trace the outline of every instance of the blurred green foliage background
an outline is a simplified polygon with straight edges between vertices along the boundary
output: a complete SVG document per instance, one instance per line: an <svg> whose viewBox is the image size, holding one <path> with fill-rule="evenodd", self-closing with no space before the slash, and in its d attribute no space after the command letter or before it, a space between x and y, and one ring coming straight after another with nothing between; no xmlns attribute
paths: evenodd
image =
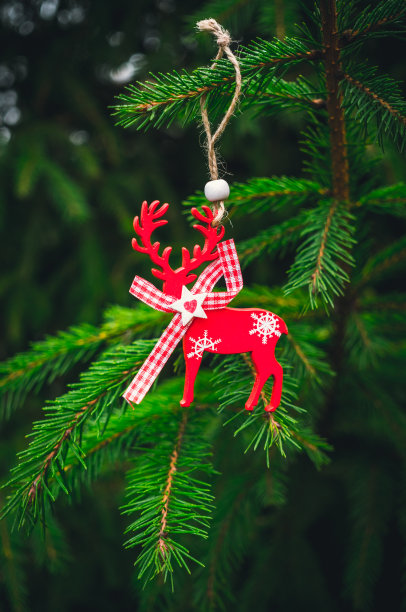
<svg viewBox="0 0 406 612"><path fill-rule="evenodd" d="M170 223L162 232L164 244L180 245L192 243L181 209L181 201L205 184L208 176L200 126L186 127L174 124L170 128L144 133L115 127L109 108L128 82L145 79L149 72L162 72L208 64L214 50L209 38L194 33L194 11L205 17L204 3L181 0L146 0L111 2L104 0L3 0L0 7L0 221L2 233L0 294L2 307L0 355L2 359L28 346L29 342L81 321L99 323L108 304L132 305L128 290L135 271L148 277L147 266L131 249L132 221L143 199L171 202ZM124 520L117 511L122 482L120 474L98 483L97 504L85 494L74 506L63 505L57 510L67 530L67 542L52 542L52 531L39 560L40 529L30 544L21 544L22 566L26 572L29 610L134 610L132 554L122 548ZM301 157L298 136L302 120L300 114L280 114L276 118L258 117L247 113L234 120L222 140L221 151L230 180L244 181L252 176L301 175ZM300 22L313 3L275 2L280 8L276 18L272 11L273 4L263 0L261 10L258 3L243 2L244 18L235 19L226 9L218 16L239 42L246 43L256 36L266 37L292 32L295 20ZM30 399L17 418L3 426L0 455L3 477L14 462L16 452L25 445L24 436L38 415L45 396ZM393 77L405 81L406 66L404 43L394 38L369 42L366 55ZM384 168L390 182L404 178L404 162L388 145ZM7 576L0 568L0 609L8 610L10 603L1 584L18 582L19 575ZM250 236L250 218L232 228L235 239ZM383 603L392 578L387 568L377 598ZM245 272L248 282L260 281L264 275L259 264ZM51 398L64 391L66 381L59 379L45 395ZM401 553L390 527L386 544L396 557ZM288 264L284 263L271 272L277 283L281 281ZM10 535L4 523L0 527L3 555ZM331 557L330 582L334 587L338 561ZM312 493L297 490L298 508ZM53 549L65 550L65 563L54 559ZM345 538L345 524L342 533L331 534L331 545ZM321 550L327 544L314 538Z"/></svg>
<svg viewBox="0 0 406 612"><path fill-rule="evenodd" d="M143 199L171 201L170 243L185 241L186 224L179 221L181 200L204 185L207 177L205 156L199 145L200 127L183 130L178 124L167 130L145 134L116 128L108 108L127 82L144 79L150 71L165 71L207 64L214 52L210 41L198 36L186 21L192 7L186 2L121 2L116 5L108 2L6 2L2 8L2 60L0 76L2 121L1 136L2 227L7 238L3 243L4 266L1 285L5 314L2 331L3 355L26 346L28 341L72 323L98 320L105 304L126 301L135 260L129 241L132 231L132 220ZM243 115L224 138L221 152L234 179L282 171L293 173L300 162L294 130L288 124L263 127ZM260 31L252 29L233 35L245 42ZM279 147L281 139L292 146Z"/></svg>

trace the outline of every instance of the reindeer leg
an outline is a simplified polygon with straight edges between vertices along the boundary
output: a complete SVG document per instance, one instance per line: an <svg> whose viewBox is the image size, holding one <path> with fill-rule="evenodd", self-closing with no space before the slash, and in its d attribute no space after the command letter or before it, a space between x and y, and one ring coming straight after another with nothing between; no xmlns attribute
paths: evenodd
<svg viewBox="0 0 406 612"><path fill-rule="evenodd" d="M251 411L254 409L258 402L260 394L262 390L265 383L269 376L265 376L261 373L258 373L256 376L253 388L249 397L245 405L245 409Z"/></svg>
<svg viewBox="0 0 406 612"><path fill-rule="evenodd" d="M258 402L263 387L270 375L269 367L265 367L266 363L263 356L262 351L256 351L254 350L251 355L253 364L255 369L256 375L253 387L250 395L245 405L245 409L251 411L254 409Z"/></svg>
<svg viewBox="0 0 406 612"><path fill-rule="evenodd" d="M268 412L273 412L276 410L280 403L282 391L283 377L283 370L280 364L275 360L272 371L272 374L274 378L274 382L270 401L268 405L264 408Z"/></svg>
<svg viewBox="0 0 406 612"><path fill-rule="evenodd" d="M202 359L202 357L199 358L195 356L189 357L185 356L186 367L185 380L183 399L179 402L182 407L189 407L193 401L194 397L194 385L195 381Z"/></svg>

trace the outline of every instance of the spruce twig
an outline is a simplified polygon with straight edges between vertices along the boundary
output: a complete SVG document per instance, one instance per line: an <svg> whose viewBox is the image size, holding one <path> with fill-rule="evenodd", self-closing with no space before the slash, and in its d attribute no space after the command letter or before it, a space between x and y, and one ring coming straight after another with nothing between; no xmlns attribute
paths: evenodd
<svg viewBox="0 0 406 612"><path fill-rule="evenodd" d="M107 309L102 326L98 328L92 325L84 324L69 329L54 336L49 336L44 340L33 343L30 349L24 353L20 353L0 365L0 392L1 404L5 416L10 416L11 412L19 407L29 392L38 392L44 384L53 382L56 378L65 374L76 364L80 361L86 362L99 351L104 344L122 340L138 334L148 335L169 318L153 309L140 308L132 309L117 306Z"/></svg>
<svg viewBox="0 0 406 612"><path fill-rule="evenodd" d="M209 96L227 94L221 105L212 101L212 106L216 108L217 113L223 113L228 97L231 92L230 87L235 79L233 68L227 60L220 59L213 70L206 68L200 68L189 74L185 72L157 76L151 75L154 80L128 87L128 93L122 94L117 98L122 102L114 106L119 125L126 127L134 124L138 129L153 126L158 127L164 124L170 124L176 116L184 122L194 120L200 113L199 100L204 96ZM313 61L321 59L320 49L310 49L298 39L288 37L283 41L276 40L270 41L259 40L247 47L241 47L238 55L243 81L243 92L254 76L257 80L256 84L258 88L258 76L264 82L270 78L280 66L286 68L302 61Z"/></svg>
<svg viewBox="0 0 406 612"><path fill-rule="evenodd" d="M393 26L400 25L404 19L406 12L405 4L400 0L385 0L385 1L367 7L361 11L357 10L355 15L355 23L341 32L341 38L340 43L344 45L358 41L359 39L366 38L371 34L379 33L380 30L384 30L388 26Z"/></svg>
<svg viewBox="0 0 406 612"><path fill-rule="evenodd" d="M187 421L187 414L186 410L183 414L179 427L176 443L171 456L168 474L165 488L162 500L162 506L161 519L158 543L157 546L161 553L163 559L165 560L167 555L167 545L165 541L166 537L167 522L170 499L173 483L174 475L177 470L177 463L185 429Z"/></svg>
<svg viewBox="0 0 406 612"><path fill-rule="evenodd" d="M77 432L82 429L85 423L96 411L109 413L123 386L138 368L141 360L145 359L151 347L151 342L139 341L134 346L125 348L121 348L105 352L102 359L92 364L87 372L82 374L80 383L72 385L72 389L45 409L45 419L35 423L31 442L27 449L20 453L18 465L12 470L12 476L8 484L13 490L2 512L3 517L13 510L17 510L18 524L22 525L28 516L44 518L45 507L43 502L47 499L54 500L58 491L68 492L63 479L58 479L58 474L62 476L68 449L84 465L83 452L77 442L78 437ZM55 478L55 493L51 491L47 484L48 475L50 471Z"/></svg>

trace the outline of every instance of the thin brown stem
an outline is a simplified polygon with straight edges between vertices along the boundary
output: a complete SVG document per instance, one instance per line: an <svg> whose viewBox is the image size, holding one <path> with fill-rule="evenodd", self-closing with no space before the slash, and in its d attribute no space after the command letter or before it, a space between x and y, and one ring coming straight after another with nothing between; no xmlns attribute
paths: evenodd
<svg viewBox="0 0 406 612"><path fill-rule="evenodd" d="M41 366L50 360L59 357L67 352L66 350L61 349L51 354L51 356L47 355L31 362L24 368L21 368L12 372L0 380L0 388L7 385L11 381L22 376L31 370ZM85 339L82 338L73 343L73 347L82 347L88 344L89 345L105 341L109 337L113 337L114 335L118 335L117 332L114 334L109 334L104 331L96 335ZM72 345L71 344L68 351L72 350Z"/></svg>
<svg viewBox="0 0 406 612"><path fill-rule="evenodd" d="M325 250L327 240L332 220L338 204L337 200L333 200L329 213L327 217L319 250L316 263L315 269L311 277L312 279L312 293L315 294L317 289L317 281L321 273L323 266L323 258Z"/></svg>
<svg viewBox="0 0 406 612"><path fill-rule="evenodd" d="M135 424L131 425L120 431L115 433L108 437L104 439L88 450L86 452L86 458L94 454L103 448L107 446L119 438L123 436L133 430L137 427L138 423L133 423ZM66 473L70 471L76 465L72 463L63 467L63 471Z"/></svg>
<svg viewBox="0 0 406 612"><path fill-rule="evenodd" d="M161 525L159 535L158 546L163 559L165 559L168 547L165 540L166 538L167 518L169 509L170 497L173 485L173 481L177 468L177 463L179 454L183 439L185 428L187 423L188 413L185 411L179 426L177 438L170 460L169 469L165 488L162 500Z"/></svg>
<svg viewBox="0 0 406 612"><path fill-rule="evenodd" d="M289 332L287 336L289 341L293 347L296 353L303 363L306 369L313 378L316 374L316 371L307 358L300 346L294 339L291 333Z"/></svg>
<svg viewBox="0 0 406 612"><path fill-rule="evenodd" d="M139 114L146 113L159 106L164 106L181 100L199 97L235 80L235 75L229 77L223 78L221 82L211 85L199 87L187 93L169 97L164 100L154 101L136 105L128 104L122 107L122 112L134 113L135 112ZM322 51L315 49L301 53L288 55L275 59L266 62L261 62L250 66L250 72L258 69L271 67L291 61L302 60L309 60L320 59L322 56Z"/></svg>
<svg viewBox="0 0 406 612"><path fill-rule="evenodd" d="M339 86L341 75L340 40L337 28L337 9L335 0L321 0L320 4L322 32L324 51L324 61L326 74L327 96L326 102L330 135L332 174L332 186L333 198L340 201L349 201L349 171L347 153L346 129L342 102L343 98Z"/></svg>
<svg viewBox="0 0 406 612"><path fill-rule="evenodd" d="M384 261L379 264L375 266L367 273L363 274L362 278L358 284L357 283L357 288L362 287L367 282L375 277L379 276L382 272L394 265L396 265L401 261L406 258L406 249L404 249L399 252L393 255Z"/></svg>
<svg viewBox="0 0 406 612"><path fill-rule="evenodd" d="M292 430L290 430L291 435L301 444L309 450L309 451L314 452L318 452L318 451L317 447L313 444L311 443L296 432Z"/></svg>
<svg viewBox="0 0 406 612"><path fill-rule="evenodd" d="M385 312L389 311L389 310L403 313L406 312L406 302L402 301L398 302L392 301L381 301L383 302L372 300L374 301L364 303L358 308L362 312L380 312L384 309Z"/></svg>
<svg viewBox="0 0 406 612"><path fill-rule="evenodd" d="M268 98L285 99L294 102L305 104L315 109L326 109L326 100L319 98L304 98L290 94L284 93L279 94L275 92L261 92L259 102L264 98ZM258 94L247 94L247 93L243 96L247 99L252 98L256 101L258 101Z"/></svg>
<svg viewBox="0 0 406 612"><path fill-rule="evenodd" d="M283 196L290 195L288 196L303 195L304 193L315 194L316 191L310 191L309 192L294 190L276 190L274 191L268 191L260 193L256 192L247 196L243 195L233 197L232 200L235 201L257 199L268 197L274 197ZM323 188L318 190L317 193L323 195L329 192L327 188Z"/></svg>
<svg viewBox="0 0 406 612"><path fill-rule="evenodd" d="M340 36L342 44L347 44L364 35L378 30L383 27L395 21L405 13L406 8L403 8L397 12L382 19L374 23L368 24L363 30L357 29L348 29L341 32Z"/></svg>
<svg viewBox="0 0 406 612"><path fill-rule="evenodd" d="M370 339L365 328L365 326L363 322L360 317L356 314L355 313L354 318L355 324L357 329L364 344L367 349L370 349L372 344Z"/></svg>
<svg viewBox="0 0 406 612"><path fill-rule="evenodd" d="M390 204L406 204L406 198L398 197L392 197L394 198L376 199L368 199L365 203L363 202L358 202L355 204L356 206L369 205L377 205L375 206Z"/></svg>
<svg viewBox="0 0 406 612"><path fill-rule="evenodd" d="M63 433L52 449L48 454L43 462L39 472L33 481L27 486L28 498L29 504L33 503L38 492L41 488L41 484L43 479L46 475L53 461L57 456L64 442L70 437L72 433L84 417L90 410L93 407L104 397L108 390L105 390L94 399L83 406L74 416L71 424ZM138 363L136 366L122 373L120 380L126 378L128 374L138 369L139 365Z"/></svg>
<svg viewBox="0 0 406 612"><path fill-rule="evenodd" d="M0 389L5 386L10 382L26 374L32 370L41 366L50 361L62 356L67 353L72 351L72 348L78 347L82 348L88 346L90 347L94 344L103 343L109 340L122 336L126 333L140 331L145 325L136 323L124 330L111 328L107 330L102 330L98 334L90 336L87 338L80 338L71 344L68 349L61 349L30 362L23 368L13 371L0 380ZM166 313L156 320L156 324L166 320L167 316Z"/></svg>
<svg viewBox="0 0 406 612"><path fill-rule="evenodd" d="M36 496L38 491L41 487L41 481L45 476L52 462L59 452L64 442L69 438L83 414L101 398L106 393L103 393L97 398L93 400L80 409L81 410L75 414L72 425L65 430L63 434L54 446L51 452L48 454L43 463L40 471L29 487L28 494L29 503L32 504Z"/></svg>

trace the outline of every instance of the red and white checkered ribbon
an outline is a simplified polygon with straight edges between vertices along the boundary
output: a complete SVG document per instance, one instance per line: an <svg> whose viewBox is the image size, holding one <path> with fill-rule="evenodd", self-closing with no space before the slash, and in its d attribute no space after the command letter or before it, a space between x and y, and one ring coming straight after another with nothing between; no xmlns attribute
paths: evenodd
<svg viewBox="0 0 406 612"><path fill-rule="evenodd" d="M242 273L233 239L218 243L219 258L209 265L200 275L190 293L195 294L210 292L220 277L224 274L227 292L208 293L202 304L204 310L218 309L225 308L243 287ZM194 319L184 326L182 322L182 315L177 312L168 326L164 331L154 348L123 395L127 402L139 404L142 400ZM156 310L167 312L176 312L170 306L178 299L163 293L143 278L136 276L130 289L130 293Z"/></svg>

